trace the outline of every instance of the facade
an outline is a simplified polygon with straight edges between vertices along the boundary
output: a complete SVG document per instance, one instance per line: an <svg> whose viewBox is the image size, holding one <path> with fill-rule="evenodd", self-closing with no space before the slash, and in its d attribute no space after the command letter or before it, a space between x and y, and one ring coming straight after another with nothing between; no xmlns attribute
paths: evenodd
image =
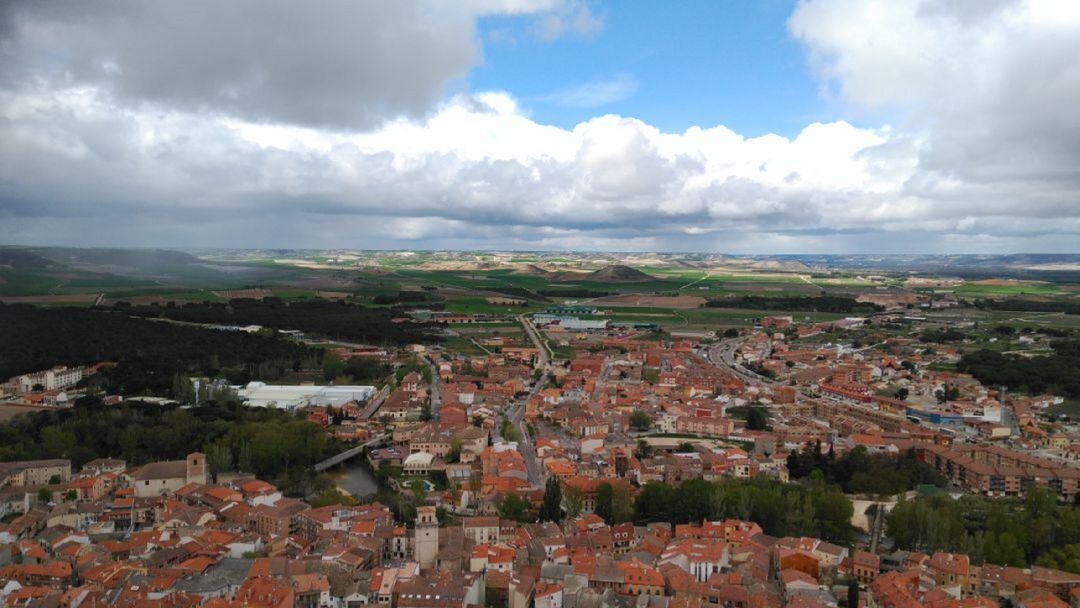
<svg viewBox="0 0 1080 608"><path fill-rule="evenodd" d="M997 446L976 444L959 446L918 445L916 449L918 457L941 473L952 482L970 492L987 496L1024 496L1027 487L1032 483L1044 484L1054 490L1063 502L1072 502L1080 489L1080 469L1066 464Z"/></svg>
<svg viewBox="0 0 1080 608"><path fill-rule="evenodd" d="M44 460L5 462L0 463L0 486L7 486L18 487L48 485L53 478L58 478L60 482L68 482L71 478L71 461L66 459L50 459Z"/></svg>
<svg viewBox="0 0 1080 608"><path fill-rule="evenodd" d="M76 385L83 379L86 369L82 367L71 368L59 366L47 370L19 376L15 378L19 391L25 393L43 389L47 391L58 390Z"/></svg>
<svg viewBox="0 0 1080 608"><path fill-rule="evenodd" d="M436 515L436 508L432 506L422 506L417 508L417 517L415 527L414 556L422 570L432 570L436 564L436 558L439 548L439 524Z"/></svg>

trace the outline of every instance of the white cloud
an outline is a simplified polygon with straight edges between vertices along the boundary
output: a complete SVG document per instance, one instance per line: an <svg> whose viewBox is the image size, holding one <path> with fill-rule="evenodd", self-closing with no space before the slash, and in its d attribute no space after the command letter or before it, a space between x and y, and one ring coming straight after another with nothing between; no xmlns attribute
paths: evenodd
<svg viewBox="0 0 1080 608"><path fill-rule="evenodd" d="M594 14L587 3L571 0L557 9L540 15L533 24L532 30L535 37L542 41L550 41L570 34L581 37L590 37L595 35L603 29L604 21L603 15Z"/></svg>
<svg viewBox="0 0 1080 608"><path fill-rule="evenodd" d="M800 3L788 26L807 47L818 69L853 105L888 108L898 119L893 126L861 127L842 121L810 124L793 138L771 135L748 138L724 126L703 126L668 134L636 118L602 114L568 129L537 123L507 92L493 91L442 97L443 82L474 62L474 15L485 10L564 12L580 4L475 4L448 45L462 52L458 61L428 65L423 53L440 53L440 41L423 41L415 87L334 82L319 76L319 91L291 90L295 74L285 67L275 73L272 86L247 90L233 81L251 68L250 58L230 60L228 66L181 67L180 84L159 89L127 53L109 59L103 74L64 55L81 48L99 64L103 43L71 18L31 11L0 15L0 31L18 30L15 44L0 45L0 59L10 58L0 77L0 241L99 244L276 246L605 248L791 252L820 251L1074 251L1080 229L1080 116L1073 107L1080 96L1080 38L1075 19L1043 2L937 3L813 1ZM585 108L619 96L597 85L567 96ZM327 41L301 52L303 65L322 53L352 52L352 41ZM96 14L93 23L146 18L126 16L130 5L116 4L120 16ZM303 98L315 93L335 99L329 106L308 107ZM60 44L49 68L42 47L53 40ZM209 50L192 52L194 65L217 56ZM214 81L231 85L208 92L203 88ZM252 91L268 91L269 99L252 99ZM405 41L414 34L389 28Z"/></svg>
<svg viewBox="0 0 1080 608"><path fill-rule="evenodd" d="M540 101L548 102L567 107L578 108L594 108L606 105L629 98L638 90L640 84L631 74L617 74L611 77L591 80L576 86L567 88L541 97Z"/></svg>
<svg viewBox="0 0 1080 608"><path fill-rule="evenodd" d="M848 101L864 107L889 108L901 116L903 133L920 140L917 170L906 185L909 194L933 203L935 214L943 211L974 215L1015 215L1022 208L1024 217L1076 216L1080 183L1080 35L1080 11L1074 0L972 0L961 2L936 2L913 0L813 0L801 2L788 22L791 33L806 45L818 70Z"/></svg>

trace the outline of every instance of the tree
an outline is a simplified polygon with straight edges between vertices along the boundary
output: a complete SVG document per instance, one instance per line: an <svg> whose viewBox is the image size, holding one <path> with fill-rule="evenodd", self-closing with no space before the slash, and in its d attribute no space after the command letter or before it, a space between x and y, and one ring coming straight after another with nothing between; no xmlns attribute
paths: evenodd
<svg viewBox="0 0 1080 608"><path fill-rule="evenodd" d="M609 524L613 523L613 489L611 484L607 482L603 482L598 485L595 500L595 507L594 511L596 515L602 518L605 522Z"/></svg>
<svg viewBox="0 0 1080 608"><path fill-rule="evenodd" d="M584 506L585 498L584 493L578 488L568 484L563 490L564 504L566 508L566 516L572 518L580 514Z"/></svg>
<svg viewBox="0 0 1080 608"><path fill-rule="evenodd" d="M539 515L540 522L544 522L548 521L558 523L563 519L562 504L562 493L561 484L556 476L550 476L547 481Z"/></svg>
<svg viewBox="0 0 1080 608"><path fill-rule="evenodd" d="M450 448L446 456L446 462L451 463L459 462L463 445L461 440L455 437L451 441Z"/></svg>
<svg viewBox="0 0 1080 608"><path fill-rule="evenodd" d="M634 453L638 459L642 459L651 457L652 453L651 445L644 439L638 439Z"/></svg>
<svg viewBox="0 0 1080 608"><path fill-rule="evenodd" d="M476 500L483 486L483 475L479 472L473 472L469 478L468 485L472 496L472 500Z"/></svg>
<svg viewBox="0 0 1080 608"><path fill-rule="evenodd" d="M529 503L514 492L507 493L498 506L498 512L500 517L520 522L526 522L528 518Z"/></svg>
<svg viewBox="0 0 1080 608"><path fill-rule="evenodd" d="M332 381L337 377L342 375L346 367L344 362L331 350L326 350L324 354L322 363L323 373L323 379L326 381Z"/></svg>
<svg viewBox="0 0 1080 608"><path fill-rule="evenodd" d="M48 503L52 501L53 496L51 491L47 488L42 487L38 490L37 495L37 500L42 503Z"/></svg>
<svg viewBox="0 0 1080 608"><path fill-rule="evenodd" d="M210 445L206 450L206 461L214 483L217 483L219 474L231 470L233 462L231 449L225 443L219 442Z"/></svg>
<svg viewBox="0 0 1080 608"><path fill-rule="evenodd" d="M76 439L73 433L58 426L47 426L41 430L41 441L44 451L50 456L58 458L66 457L71 449L76 445Z"/></svg>
<svg viewBox="0 0 1080 608"><path fill-rule="evenodd" d="M694 444L685 440L684 442L680 442L675 451L679 453L690 453L695 451Z"/></svg>
<svg viewBox="0 0 1080 608"><path fill-rule="evenodd" d="M333 505L340 505L351 506L357 504L356 499L351 496L344 494L337 488L332 487L325 490L320 494L308 502L314 508L318 508Z"/></svg>
<svg viewBox="0 0 1080 608"><path fill-rule="evenodd" d="M631 490L630 485L623 483L613 485L611 516L613 523L624 523L632 520L634 513L634 503L631 494Z"/></svg>
<svg viewBox="0 0 1080 608"><path fill-rule="evenodd" d="M629 423L632 428L639 431L646 431L651 427L652 423L651 417L643 411L635 409L630 416Z"/></svg>
<svg viewBox="0 0 1080 608"><path fill-rule="evenodd" d="M513 442L520 441L521 437L519 432L508 417L503 416L500 427L500 434L506 441Z"/></svg>
<svg viewBox="0 0 1080 608"><path fill-rule="evenodd" d="M78 497L78 492L74 489L70 489L65 492L64 497L65 501L71 502L76 501Z"/></svg>
<svg viewBox="0 0 1080 608"><path fill-rule="evenodd" d="M768 422L768 417L763 408L757 407L750 407L747 411L747 428L751 430L766 430Z"/></svg>
<svg viewBox="0 0 1080 608"><path fill-rule="evenodd" d="M895 391L894 396L897 399L902 400L906 400L910 393L909 389L905 387L901 387Z"/></svg>
<svg viewBox="0 0 1080 608"><path fill-rule="evenodd" d="M941 389L936 390L934 394L938 402L943 404L947 402L956 400L959 396L959 388L951 384L947 384Z"/></svg>
<svg viewBox="0 0 1080 608"><path fill-rule="evenodd" d="M739 331L735 328L727 328L723 333L723 338L733 338L738 337Z"/></svg>
<svg viewBox="0 0 1080 608"><path fill-rule="evenodd" d="M857 582L854 578L851 578L848 583L847 598L847 604L848 608L858 608L859 604L859 586Z"/></svg>
<svg viewBox="0 0 1080 608"><path fill-rule="evenodd" d="M240 472L251 473L254 472L252 451L250 441L242 441L239 450L239 455L237 461L237 466Z"/></svg>

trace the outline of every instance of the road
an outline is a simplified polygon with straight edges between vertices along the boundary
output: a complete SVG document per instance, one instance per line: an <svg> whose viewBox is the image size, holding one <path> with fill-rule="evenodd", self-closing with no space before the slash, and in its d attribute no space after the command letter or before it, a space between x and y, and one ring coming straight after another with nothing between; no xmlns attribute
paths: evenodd
<svg viewBox="0 0 1080 608"><path fill-rule="evenodd" d="M754 382L760 382L766 384L773 384L773 381L763 376L757 374L735 362L734 354L741 344L741 340L735 339L728 340L724 340L710 347L707 354L707 358L714 364L726 367L743 380Z"/></svg>
<svg viewBox="0 0 1080 608"><path fill-rule="evenodd" d="M529 482L534 485L539 486L542 482L542 476L532 439L529 435L524 420L525 403L538 393L547 384L548 376L545 372L537 380L526 397L515 402L507 413L507 415L514 427L518 429L521 439L518 444L519 451L524 458Z"/></svg>
<svg viewBox="0 0 1080 608"><path fill-rule="evenodd" d="M546 386L549 376L548 368L550 361L549 355L546 348L532 324L524 315L520 315L516 318L522 324L530 338L538 349L538 356L533 370L541 370L541 374L533 383L526 397L515 400L505 414L512 424L519 432L521 439L518 443L518 448L524 459L529 483L539 487L542 482L542 474L533 443L532 439L528 434L524 418L524 414L527 401L535 396Z"/></svg>
<svg viewBox="0 0 1080 608"><path fill-rule="evenodd" d="M538 331L529 319L524 314L518 315L517 319L523 326L530 339L538 350L538 359L536 367L546 371L550 363L550 353L546 345L541 338Z"/></svg>

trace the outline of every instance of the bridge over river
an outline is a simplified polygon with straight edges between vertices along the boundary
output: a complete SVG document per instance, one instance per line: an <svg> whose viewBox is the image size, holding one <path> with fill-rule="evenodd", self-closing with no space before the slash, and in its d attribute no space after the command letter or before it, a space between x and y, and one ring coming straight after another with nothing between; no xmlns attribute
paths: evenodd
<svg viewBox="0 0 1080 608"><path fill-rule="evenodd" d="M315 471L321 472L347 461L360 454L369 447L380 445L388 439L388 435L381 435L370 440L362 444L344 451L340 453L314 465Z"/></svg>

